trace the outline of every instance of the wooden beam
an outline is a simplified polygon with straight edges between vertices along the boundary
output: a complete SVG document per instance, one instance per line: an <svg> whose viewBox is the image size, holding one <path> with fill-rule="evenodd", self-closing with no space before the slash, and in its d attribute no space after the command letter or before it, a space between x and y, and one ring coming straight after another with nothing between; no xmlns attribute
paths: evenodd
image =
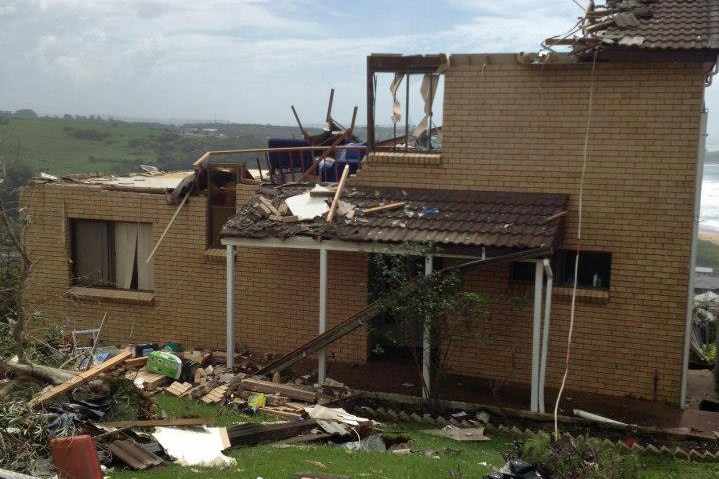
<svg viewBox="0 0 719 479"><path fill-rule="evenodd" d="M257 379L251 379L250 378L241 380L240 385L243 389L265 393L278 393L286 397L306 402L314 402L316 396L315 392L288 385L275 383Z"/></svg>
<svg viewBox="0 0 719 479"><path fill-rule="evenodd" d="M298 125L305 140L309 142L310 135L309 137L309 135L303 127L300 120L295 108L292 104L291 109Z"/></svg>
<svg viewBox="0 0 719 479"><path fill-rule="evenodd" d="M567 215L568 211L565 210L554 214L549 216L544 219L545 224L561 218Z"/></svg>
<svg viewBox="0 0 719 479"><path fill-rule="evenodd" d="M145 427L164 427L187 426L209 425L214 424L214 418L180 418L178 419L141 420L129 421L122 421L99 423L100 426L120 428Z"/></svg>
<svg viewBox="0 0 719 479"><path fill-rule="evenodd" d="M326 220L327 224L332 224L342 190L349 174L350 168L348 164L344 166L342 175L337 187L334 198L327 216Z"/></svg>
<svg viewBox="0 0 719 479"><path fill-rule="evenodd" d="M332 131L332 118L331 114L333 105L333 100L335 91L333 87L331 90L326 117L326 121L328 125L330 132Z"/></svg>
<svg viewBox="0 0 719 479"><path fill-rule="evenodd" d="M365 215L372 214L378 212L392 210L401 208L405 206L407 202L405 201L396 202L390 203L380 206L365 209L361 212Z"/></svg>
<svg viewBox="0 0 719 479"><path fill-rule="evenodd" d="M36 406L67 392L91 380L100 374L111 369L125 361L127 359L132 357L133 353L129 349L120 352L120 353L104 362L86 371L81 373L68 381L49 390L33 398L29 403L31 407Z"/></svg>
<svg viewBox="0 0 719 479"><path fill-rule="evenodd" d="M368 73L383 72L427 73L435 72L446 60L446 55L442 54L428 55L411 55L381 54L373 54L368 57Z"/></svg>

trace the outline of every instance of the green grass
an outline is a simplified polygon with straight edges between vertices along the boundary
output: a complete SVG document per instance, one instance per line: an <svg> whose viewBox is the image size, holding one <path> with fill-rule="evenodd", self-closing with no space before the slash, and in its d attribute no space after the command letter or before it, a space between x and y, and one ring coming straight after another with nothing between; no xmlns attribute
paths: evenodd
<svg viewBox="0 0 719 479"><path fill-rule="evenodd" d="M450 470L461 470L463 478L478 478L504 464L500 451L512 448L513 440L506 438L498 437L486 442L462 443L425 434L417 425L385 425L385 437L399 436L410 437L414 455L399 456L388 452L349 451L339 447L324 445L286 445L272 444L226 450L225 454L237 459L237 465L226 469L182 467L172 464L165 467L143 472L126 470L111 472L112 479L253 479L260 477L267 479L286 479L299 472L312 471L348 475L356 479L413 478L448 478ZM703 479L719 477L719 464L703 464L641 455L642 469L637 479L678 479L682 478ZM171 417L199 416L216 418L216 424L225 425L239 422L276 420L270 417L247 417L235 411L168 396L160 395L157 399L157 405ZM460 452L456 455L444 451L448 448ZM425 454L428 450L436 453Z"/></svg>
<svg viewBox="0 0 719 479"><path fill-rule="evenodd" d="M85 121L68 121L40 118L42 119L11 119L5 124L0 124L0 157L10 160L19 154L22 161L30 165L34 171L43 171L57 174L113 171L123 165L134 165L144 161L151 163L155 158L129 147L128 142L132 140L144 139L160 132L146 127L127 124L112 125ZM70 131L65 131L65 127L79 129L91 129L110 136L101 141L84 140L72 136Z"/></svg>
<svg viewBox="0 0 719 479"><path fill-rule="evenodd" d="M698 240L697 259L696 263L700 266L713 267L711 268L719 269L719 245L707 240Z"/></svg>
<svg viewBox="0 0 719 479"><path fill-rule="evenodd" d="M266 138L249 135L233 137L183 136L172 126L157 124L114 122L103 122L87 120L68 120L49 118L23 119L15 118L0 122L0 163L18 161L30 166L34 173L43 172L59 175L73 173L125 173L138 170L140 164L157 165L164 169L189 169L192 163L207 150L252 148L266 146Z"/></svg>

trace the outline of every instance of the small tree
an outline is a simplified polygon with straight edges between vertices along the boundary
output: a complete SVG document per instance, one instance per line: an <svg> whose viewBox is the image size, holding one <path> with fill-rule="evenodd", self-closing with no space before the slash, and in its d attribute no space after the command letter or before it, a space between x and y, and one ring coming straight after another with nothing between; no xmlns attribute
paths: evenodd
<svg viewBox="0 0 719 479"><path fill-rule="evenodd" d="M464 291L463 275L457 271L423 277L416 259L428 254L429 247L421 245L406 245L399 254L387 255L375 255L372 260L376 280L380 286L373 299L379 299L382 312L395 325L391 331L377 327L371 330L371 334L383 336L396 344L411 345L409 352L426 397L435 408L446 381L446 371L447 361L458 344L469 339L481 339L481 323L491 316L488 309L489 299L487 295ZM428 385L423 375L423 347L416 347L424 342L425 334L429 337L431 346L430 381Z"/></svg>

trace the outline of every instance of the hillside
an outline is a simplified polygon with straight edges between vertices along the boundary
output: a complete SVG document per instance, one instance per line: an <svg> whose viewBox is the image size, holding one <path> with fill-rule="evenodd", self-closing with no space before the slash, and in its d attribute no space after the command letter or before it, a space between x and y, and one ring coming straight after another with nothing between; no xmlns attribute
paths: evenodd
<svg viewBox="0 0 719 479"><path fill-rule="evenodd" d="M292 137L300 134L297 128L262 125L232 125L232 133L220 136L208 136L200 131L206 125L193 125L198 132L187 134L187 128L145 123L108 122L91 120L75 120L44 118L13 118L0 121L0 161L4 164L17 161L30 167L34 174L42 171L54 174L92 172L125 173L136 169L141 164L156 165L164 169L185 169L206 150L213 149L230 149L253 148L266 146L266 138L270 136Z"/></svg>

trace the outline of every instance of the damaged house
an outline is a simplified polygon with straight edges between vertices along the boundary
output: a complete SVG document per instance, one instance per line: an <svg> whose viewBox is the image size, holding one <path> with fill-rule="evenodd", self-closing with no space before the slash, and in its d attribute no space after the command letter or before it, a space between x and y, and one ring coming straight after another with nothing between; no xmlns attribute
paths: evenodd
<svg viewBox="0 0 719 479"><path fill-rule="evenodd" d="M562 378L571 311L575 317L568 389L600 395L637 398L683 405L686 389L693 265L706 119L702 97L715 71L719 41L719 4L710 0L614 1L587 11L573 34L546 40L545 46L568 45L572 53L520 54L372 55L367 58L367 145L358 144L350 128L326 136L249 152L268 159L267 167L251 168L228 157L242 152L209 152L197 161L192 172L115 178L91 177L33 181L21 191L28 252L34 263L23 297L29 307L47 322L65 323L70 329L95 328L108 311L101 339L107 342L175 342L206 348L234 350L288 355L267 367L269 373L307 355L318 355L320 378L338 371L379 371L390 358L374 358L365 320L372 282L370 255L395 253L406 243L427 242L433 247L421 266L427 272L473 260L486 261L483 267L464 271L465 288L482 293L524 295L528 300L493 310L481 340L470 337L446 360L450 372L464 377L530 385L529 408L544 411L543 387L558 388ZM381 141L375 138L376 110L381 101L392 103L394 138ZM410 80L420 83L425 116L417 126L406 123ZM375 88L381 75L390 75L390 89ZM581 247L577 284L573 284L577 244ZM324 178L341 185L315 189L315 182ZM436 336L422 345L428 363ZM431 105L442 104L442 125L438 124ZM332 164L331 179L321 175ZM345 164L350 176L341 182Z"/></svg>

